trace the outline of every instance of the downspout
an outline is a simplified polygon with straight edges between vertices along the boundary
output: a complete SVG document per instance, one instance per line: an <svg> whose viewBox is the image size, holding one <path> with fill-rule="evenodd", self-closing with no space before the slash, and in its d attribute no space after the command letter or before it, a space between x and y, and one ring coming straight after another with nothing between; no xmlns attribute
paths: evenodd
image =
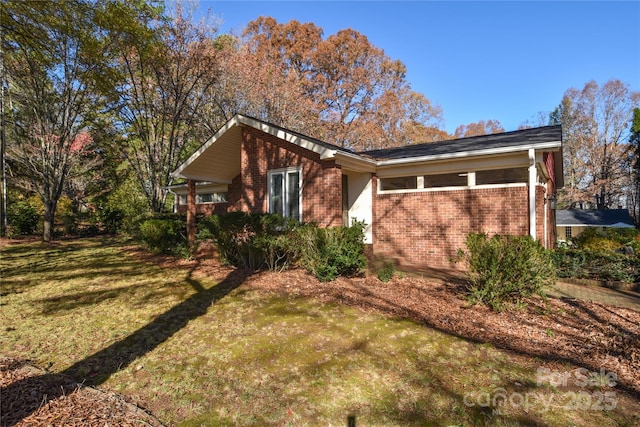
<svg viewBox="0 0 640 427"><path fill-rule="evenodd" d="M529 234L533 240L536 240L536 192L537 174L536 165L535 150L532 148L528 150L529 164Z"/></svg>
<svg viewBox="0 0 640 427"><path fill-rule="evenodd" d="M548 196L547 185L545 185L545 192L543 208L544 216L543 228L544 236L544 246L545 248L549 248L548 224L548 201L549 197Z"/></svg>

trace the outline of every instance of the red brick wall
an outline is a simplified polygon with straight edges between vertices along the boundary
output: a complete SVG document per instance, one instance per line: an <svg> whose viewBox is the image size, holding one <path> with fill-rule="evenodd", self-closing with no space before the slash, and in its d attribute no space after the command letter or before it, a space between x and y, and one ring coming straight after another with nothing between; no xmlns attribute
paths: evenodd
<svg viewBox="0 0 640 427"><path fill-rule="evenodd" d="M375 194L374 199L374 252L376 256L396 258L401 265L441 268L463 268L451 261L456 255L458 248L463 248L466 237L469 232L485 232L490 235L497 234L528 235L528 186L519 187L425 192L390 194ZM543 200L539 188L537 210L541 213Z"/></svg>
<svg viewBox="0 0 640 427"><path fill-rule="evenodd" d="M303 176L302 203L302 214L304 222L314 222L321 226L337 226L342 224L342 200L340 191L342 183L342 170L332 161L323 161L316 153L252 128L247 127L243 129L243 139L241 153L241 173L233 179L228 188L227 203L203 204L197 205L197 214L221 214L229 211L268 212L268 182L267 174L269 170L293 167L301 167ZM186 205L177 205L178 212L186 212Z"/></svg>
<svg viewBox="0 0 640 427"><path fill-rule="evenodd" d="M243 130L243 139L241 155L241 174L233 180L228 192L229 210L242 210L252 212L268 212L268 189L267 174L269 170L293 167L301 167L303 176L302 203L302 217L305 222L314 222L321 226L334 226L341 225L342 217L341 209L342 201L340 192L342 171L333 161L322 161L318 154L268 134L246 126Z"/></svg>

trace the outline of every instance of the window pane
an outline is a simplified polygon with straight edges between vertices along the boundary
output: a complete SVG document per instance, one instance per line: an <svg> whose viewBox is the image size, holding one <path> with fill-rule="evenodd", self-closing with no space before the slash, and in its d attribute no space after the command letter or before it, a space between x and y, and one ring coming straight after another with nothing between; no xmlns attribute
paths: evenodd
<svg viewBox="0 0 640 427"><path fill-rule="evenodd" d="M424 188L452 187L467 186L467 173L450 173L448 174L426 175L424 177Z"/></svg>
<svg viewBox="0 0 640 427"><path fill-rule="evenodd" d="M217 192L215 193L204 193L196 195L196 204L218 203L227 201L227 192Z"/></svg>
<svg viewBox="0 0 640 427"><path fill-rule="evenodd" d="M270 193L269 195L270 205L269 209L270 213L276 213L282 215L284 215L283 185L284 175L281 173L270 174Z"/></svg>
<svg viewBox="0 0 640 427"><path fill-rule="evenodd" d="M406 176L408 177L387 178L383 178L380 180L381 184L381 188L383 191L390 190L413 189L417 189L417 176Z"/></svg>
<svg viewBox="0 0 640 427"><path fill-rule="evenodd" d="M508 169L481 171L476 171L476 185L496 184L519 183L528 183L528 168L510 168Z"/></svg>
<svg viewBox="0 0 640 427"><path fill-rule="evenodd" d="M213 201L213 195L210 193L203 193L205 194L201 194L197 195L197 203L201 204L208 203L212 203Z"/></svg>
<svg viewBox="0 0 640 427"><path fill-rule="evenodd" d="M289 216L295 219L300 219L300 214L299 197L300 193L299 176L299 172L289 172L287 176L287 212Z"/></svg>

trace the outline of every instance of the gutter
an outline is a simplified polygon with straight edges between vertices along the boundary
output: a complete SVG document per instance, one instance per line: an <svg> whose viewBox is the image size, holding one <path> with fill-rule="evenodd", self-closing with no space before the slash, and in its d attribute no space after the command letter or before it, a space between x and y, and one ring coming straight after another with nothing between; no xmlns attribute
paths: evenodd
<svg viewBox="0 0 640 427"><path fill-rule="evenodd" d="M524 145L520 145L516 147L509 147L488 149L484 150L466 151L435 155L415 157L410 157L399 159L382 160L375 163L378 167L386 166L391 166L409 163L427 162L439 160L448 160L460 158L478 157L482 156L491 155L508 154L531 150L544 150L557 149L561 148L561 143L556 142L536 144Z"/></svg>

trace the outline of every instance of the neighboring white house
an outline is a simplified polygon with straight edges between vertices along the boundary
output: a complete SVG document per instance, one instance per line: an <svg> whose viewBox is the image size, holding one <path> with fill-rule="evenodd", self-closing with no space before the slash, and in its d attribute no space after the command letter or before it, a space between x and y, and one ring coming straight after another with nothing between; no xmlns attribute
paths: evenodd
<svg viewBox="0 0 640 427"><path fill-rule="evenodd" d="M583 210L574 209L570 210L556 210L556 217L557 236L559 240L565 241L576 237L588 227L596 227L600 229L611 228L635 228L634 223L627 209L593 210Z"/></svg>

